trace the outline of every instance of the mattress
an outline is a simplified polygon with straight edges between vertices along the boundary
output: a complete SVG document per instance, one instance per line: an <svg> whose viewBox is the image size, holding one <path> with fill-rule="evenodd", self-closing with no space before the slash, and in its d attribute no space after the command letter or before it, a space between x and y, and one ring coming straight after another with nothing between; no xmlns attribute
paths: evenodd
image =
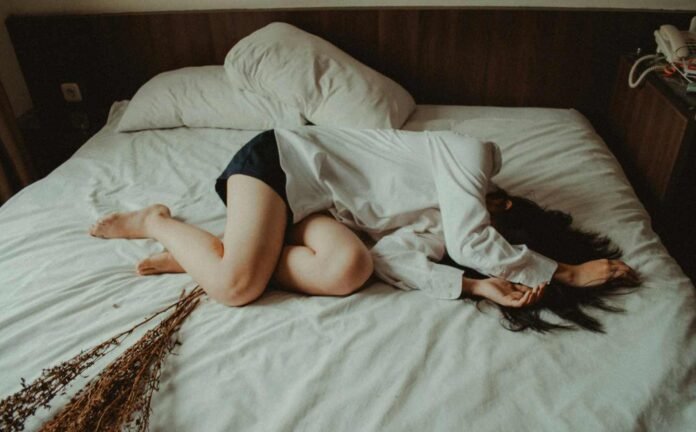
<svg viewBox="0 0 696 432"><path fill-rule="evenodd" d="M576 110L419 106L404 128L412 130L453 129L499 143L505 164L494 181L509 191L572 214L578 227L608 234L625 251L624 259L644 276L645 282L637 292L611 300L626 313L591 312L605 325L606 335L580 331L547 334L510 332L501 327L498 309L460 300L436 300L416 291L407 293L372 279L359 293L344 298L312 297L278 291L268 292L251 305L230 309L206 298L179 331L182 344L164 365L160 389L152 399L151 430L204 431L333 431L516 430L575 431L692 430L696 422L696 304L693 287L650 227L650 220L611 153L586 120ZM134 264L163 248L153 240L103 240L90 237L86 230L99 217L110 212L137 209L157 201L168 205L176 217L222 236L226 209L213 190L214 180L235 152L258 132L215 129L175 129L122 134L114 130L127 102L114 103L106 126L50 175L22 190L0 209L0 398L20 390L20 377L33 381L43 369L69 358L127 328L196 285L187 274L138 277ZM30 421L28 431L52 416L76 387ZM93 373L122 351L118 349L94 367ZM125 342L132 343L146 328Z"/></svg>

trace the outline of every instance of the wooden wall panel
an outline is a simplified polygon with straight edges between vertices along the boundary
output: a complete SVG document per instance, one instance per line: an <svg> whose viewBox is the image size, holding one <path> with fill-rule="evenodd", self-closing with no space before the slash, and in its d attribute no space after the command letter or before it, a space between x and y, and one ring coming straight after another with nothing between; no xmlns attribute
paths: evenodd
<svg viewBox="0 0 696 432"><path fill-rule="evenodd" d="M652 31L664 22L687 28L691 15L686 13L621 12L558 10L394 9L314 10L251 10L64 16L13 16L8 19L7 25L34 102L44 120L53 122L57 128L65 124L66 105L60 96L59 83L69 81L79 83L86 101L76 108L88 112L95 127L103 122L112 101L130 98L140 85L159 72L186 66L222 63L227 52L238 40L270 22L285 21L328 40L358 59L399 82L411 92L418 103L519 106L575 107L597 124L604 118L620 55L639 47L654 48Z"/></svg>

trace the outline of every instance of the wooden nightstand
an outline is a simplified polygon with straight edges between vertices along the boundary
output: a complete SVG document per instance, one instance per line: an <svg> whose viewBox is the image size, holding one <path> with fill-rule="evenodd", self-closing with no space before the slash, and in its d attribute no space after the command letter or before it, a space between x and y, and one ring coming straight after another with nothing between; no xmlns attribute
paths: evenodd
<svg viewBox="0 0 696 432"><path fill-rule="evenodd" d="M685 88L678 80L664 78L661 73L651 73L639 87L632 89L627 85L628 75L635 58L626 56L621 59L609 112L609 126L611 130L613 149L642 201L652 216L654 227L670 251L693 280L696 272L696 97L685 93Z"/></svg>

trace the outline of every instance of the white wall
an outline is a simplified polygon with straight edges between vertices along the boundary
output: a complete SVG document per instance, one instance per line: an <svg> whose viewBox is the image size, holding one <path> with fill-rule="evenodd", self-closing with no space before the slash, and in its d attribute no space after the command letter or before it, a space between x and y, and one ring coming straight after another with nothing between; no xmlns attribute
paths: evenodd
<svg viewBox="0 0 696 432"><path fill-rule="evenodd" d="M0 0L0 78L6 89L15 113L19 115L31 108L31 100L3 22L8 14L78 13L96 13L199 10L228 9L300 8L371 7L476 7L507 7L522 8L527 7L572 8L622 9L645 10L696 10L696 0L285 0L97 0Z"/></svg>

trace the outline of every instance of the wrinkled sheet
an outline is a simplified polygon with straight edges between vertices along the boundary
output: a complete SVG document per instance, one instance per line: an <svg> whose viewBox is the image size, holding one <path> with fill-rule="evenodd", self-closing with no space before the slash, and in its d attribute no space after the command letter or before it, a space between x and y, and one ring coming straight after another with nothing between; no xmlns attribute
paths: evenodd
<svg viewBox="0 0 696 432"><path fill-rule="evenodd" d="M572 213L578 226L608 234L625 252L624 259L646 277L641 290L612 301L627 311L622 314L593 312L607 328L605 336L582 331L552 334L512 333L502 327L497 309L459 300L434 300L419 292L404 292L373 280L359 293L346 298L309 297L278 291L269 292L250 306L230 309L206 299L179 331L182 344L164 365L160 389L153 398L152 431L374 431L517 430L574 431L693 430L696 423L696 356L694 288L650 228L650 220L612 155L584 118L573 110L419 106L405 129L454 129L497 142L503 151L504 167L494 180L512 193L525 195L546 206ZM152 312L176 300L182 290L196 286L187 274L139 277L133 269L138 260L163 249L153 240L105 240L89 237L86 229L100 216L114 211L131 210L156 202L166 203L177 217L222 236L226 209L213 190L214 180L234 153L257 132L207 129L179 129L120 134L113 130L126 102L115 103L108 124L50 175L23 190L0 208L0 398L20 390L20 376L33 381L43 370L124 330ZM67 395L31 420L29 431L54 414ZM96 370L117 354L121 348L97 365Z"/></svg>

